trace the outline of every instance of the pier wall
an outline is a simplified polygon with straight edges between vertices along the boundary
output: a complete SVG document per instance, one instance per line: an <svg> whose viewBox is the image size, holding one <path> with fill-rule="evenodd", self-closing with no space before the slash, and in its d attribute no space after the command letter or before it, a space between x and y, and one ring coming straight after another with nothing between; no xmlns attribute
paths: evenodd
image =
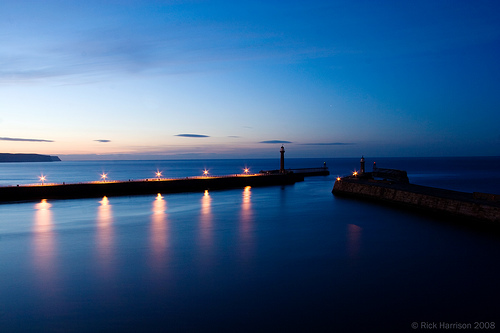
<svg viewBox="0 0 500 333"><path fill-rule="evenodd" d="M480 200L476 199L472 194L461 192L451 191L409 184L396 186L372 183L367 181L360 181L356 180L342 179L335 182L332 192L337 195L351 196L366 199L374 200L406 207L431 212L441 213L473 219L492 222L500 224L500 205L492 201Z"/></svg>
<svg viewBox="0 0 500 333"><path fill-rule="evenodd" d="M262 186L287 185L304 180L303 176L291 174L284 174L282 175L258 175L238 176L216 177L206 177L179 179L171 179L115 182L81 183L77 184L39 185L31 186L22 186L0 187L0 202L22 201L48 199L61 199L135 195L147 194L166 193L193 192L208 190L218 190L236 188L241 188L247 186L259 187Z"/></svg>

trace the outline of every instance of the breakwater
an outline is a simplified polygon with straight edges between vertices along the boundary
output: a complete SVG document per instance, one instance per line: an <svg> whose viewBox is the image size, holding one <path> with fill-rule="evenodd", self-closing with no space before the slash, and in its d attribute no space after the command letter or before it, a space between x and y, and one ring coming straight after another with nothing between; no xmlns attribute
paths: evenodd
<svg viewBox="0 0 500 333"><path fill-rule="evenodd" d="M349 176L350 177L338 178L334 184L332 192L336 195L353 197L377 201L423 211L476 220L491 222L500 227L500 202L497 195L478 193L467 193L411 184L397 183L381 180L376 180L368 178Z"/></svg>
<svg viewBox="0 0 500 333"><path fill-rule="evenodd" d="M215 177L198 177L178 179L162 179L131 181L108 181L87 183L69 184L54 184L0 187L0 202L27 201L31 200L84 198L110 196L119 196L149 194L164 193L194 192L208 190L218 190L236 188L240 188L248 186L258 187L262 186L285 185L289 185L299 181L303 181L304 177L301 175L290 173L288 174L264 175L263 174L247 175L239 175Z"/></svg>

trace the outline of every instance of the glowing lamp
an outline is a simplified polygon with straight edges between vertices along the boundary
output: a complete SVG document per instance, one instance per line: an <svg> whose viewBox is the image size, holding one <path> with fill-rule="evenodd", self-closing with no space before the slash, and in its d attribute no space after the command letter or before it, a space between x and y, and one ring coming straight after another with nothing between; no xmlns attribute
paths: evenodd
<svg viewBox="0 0 500 333"><path fill-rule="evenodd" d="M39 177L39 179L42 183L43 186L44 184L45 179L46 181L46 176L42 175Z"/></svg>
<svg viewBox="0 0 500 333"><path fill-rule="evenodd" d="M158 171L156 173L157 178L160 179L162 175L162 172Z"/></svg>
<svg viewBox="0 0 500 333"><path fill-rule="evenodd" d="M102 173L101 176L102 181L104 181L105 183L107 176L107 174L106 173Z"/></svg>
<svg viewBox="0 0 500 333"><path fill-rule="evenodd" d="M207 176L209 172L209 171L205 169L203 172L204 175Z"/></svg>
<svg viewBox="0 0 500 333"><path fill-rule="evenodd" d="M339 177L337 177L336 180L339 181L342 179Z"/></svg>
<svg viewBox="0 0 500 333"><path fill-rule="evenodd" d="M249 170L248 168L245 168L244 171L245 174L248 174Z"/></svg>

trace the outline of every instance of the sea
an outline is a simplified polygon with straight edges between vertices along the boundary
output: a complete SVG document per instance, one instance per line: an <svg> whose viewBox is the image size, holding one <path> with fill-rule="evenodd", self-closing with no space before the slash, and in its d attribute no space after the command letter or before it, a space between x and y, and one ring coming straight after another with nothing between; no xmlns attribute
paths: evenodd
<svg viewBox="0 0 500 333"><path fill-rule="evenodd" d="M0 204L0 332L413 332L431 329L451 331L498 331L500 324L500 235L496 230L457 223L451 218L443 218L364 201L333 196L331 192L336 177L348 175L359 169L359 158L291 159L285 160L286 168L322 167L326 161L331 176L308 177L295 185L244 188L201 192L6 203ZM73 183L99 181L104 172L108 180L154 179L158 170L163 178L200 177L205 169L212 175L240 174L247 167L250 173L279 168L279 159L229 160L101 161L68 161L44 163L0 163L0 187L42 183L39 177L45 176L44 183ZM406 170L411 183L468 192L500 193L500 157L394 158L365 158L368 172L375 161L378 167Z"/></svg>

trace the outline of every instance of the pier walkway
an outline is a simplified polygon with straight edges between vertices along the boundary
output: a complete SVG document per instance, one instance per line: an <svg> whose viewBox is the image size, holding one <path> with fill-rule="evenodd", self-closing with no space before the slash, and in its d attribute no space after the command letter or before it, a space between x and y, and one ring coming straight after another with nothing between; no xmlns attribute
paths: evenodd
<svg viewBox="0 0 500 333"><path fill-rule="evenodd" d="M46 184L0 187L0 203L19 201L28 201L46 199L62 199L133 195L165 193L194 192L208 190L218 190L236 188L242 188L248 186L258 187L262 186L285 185L289 185L304 180L304 176L292 173L285 174L273 174L269 175L263 174L240 175L220 176L216 177L210 176L194 177L177 179L150 179L130 181L105 181L84 183L66 184Z"/></svg>

